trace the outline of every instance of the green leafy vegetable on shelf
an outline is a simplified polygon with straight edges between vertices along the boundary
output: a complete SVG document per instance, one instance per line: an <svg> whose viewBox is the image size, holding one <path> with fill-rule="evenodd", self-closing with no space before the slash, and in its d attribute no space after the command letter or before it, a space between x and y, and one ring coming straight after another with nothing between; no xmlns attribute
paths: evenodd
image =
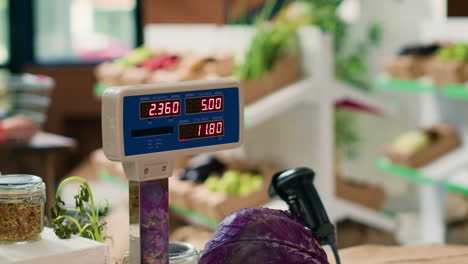
<svg viewBox="0 0 468 264"><path fill-rule="evenodd" d="M227 170L222 176L216 175L212 175L203 183L210 191L215 192L221 192L232 195L239 196L245 196L251 193L258 191L262 188L264 180L262 176L254 173L246 172L242 172L231 170Z"/></svg>
<svg viewBox="0 0 468 264"><path fill-rule="evenodd" d="M139 64L143 62L153 56L153 53L147 48L143 46L133 50L128 54L124 57L114 60L113 63L118 64L124 66L131 66Z"/></svg>
<svg viewBox="0 0 468 264"><path fill-rule="evenodd" d="M109 208L108 200L105 200L106 204L101 211L101 202L100 200L96 207L92 192L86 180L80 177L70 177L62 181L57 190L57 192L55 204L51 210L51 219L52 217L54 231L57 236L62 239L66 239L70 238L72 234L91 239L100 242L104 241L103 233L106 222L101 220L101 215L106 215ZM80 182L78 194L74 196L75 202L75 208L66 208L65 202L62 199L59 194L64 185L72 181L76 181Z"/></svg>
<svg viewBox="0 0 468 264"><path fill-rule="evenodd" d="M438 50L437 55L442 61L447 61L445 62L454 61L463 62L468 61L468 44L458 43L456 44L444 47Z"/></svg>
<svg viewBox="0 0 468 264"><path fill-rule="evenodd" d="M371 48L379 46L381 42L383 33L383 28L381 24L373 22L368 25L366 39L352 44L349 37L350 31L350 26L340 15L339 10L344 0L300 0L292 3L280 13L279 18L296 24L309 25L315 25L323 31L333 35L333 44L335 59L335 67L336 77L360 89L367 90L371 90L371 79L369 78L368 55Z"/></svg>
<svg viewBox="0 0 468 264"><path fill-rule="evenodd" d="M355 118L351 112L343 110L336 110L335 113L335 144L336 148L342 150L344 155L349 159L353 159L357 154L355 148L355 144L360 140L356 132L355 123Z"/></svg>
<svg viewBox="0 0 468 264"><path fill-rule="evenodd" d="M283 55L292 49L297 45L297 38L296 34L299 25L291 23L284 23L281 21L276 21L269 24L267 20L271 13L277 1L268 1L256 21L256 32L241 65L237 65L235 75L242 80L253 80L261 78L266 73L270 71L277 60Z"/></svg>

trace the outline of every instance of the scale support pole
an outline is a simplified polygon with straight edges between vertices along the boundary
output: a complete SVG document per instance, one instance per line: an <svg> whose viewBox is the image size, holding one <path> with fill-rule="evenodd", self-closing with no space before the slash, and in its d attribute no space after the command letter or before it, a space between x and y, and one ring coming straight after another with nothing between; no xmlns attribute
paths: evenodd
<svg viewBox="0 0 468 264"><path fill-rule="evenodd" d="M130 256L131 264L169 264L169 219L168 186L168 179L157 179L142 182L132 181L129 182L130 229Z"/></svg>

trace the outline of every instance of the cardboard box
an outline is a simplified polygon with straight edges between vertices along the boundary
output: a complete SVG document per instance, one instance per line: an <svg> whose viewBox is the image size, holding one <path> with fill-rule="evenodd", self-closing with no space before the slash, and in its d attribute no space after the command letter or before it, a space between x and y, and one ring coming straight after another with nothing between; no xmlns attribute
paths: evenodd
<svg viewBox="0 0 468 264"><path fill-rule="evenodd" d="M102 83L104 83L110 86L117 85L121 84L120 83L121 78L126 69L126 67L122 65L115 64L113 63L108 62L98 65L95 69L95 75L98 81Z"/></svg>
<svg viewBox="0 0 468 264"><path fill-rule="evenodd" d="M176 229L170 236L170 241L185 242L191 244L198 249L203 249L211 237L214 231L207 230L200 227L190 226L183 226Z"/></svg>
<svg viewBox="0 0 468 264"><path fill-rule="evenodd" d="M422 149L412 153L402 153L395 149L391 144L384 147L384 155L394 163L403 166L413 168L418 168L427 164L458 147L461 143L459 136L454 127L449 124L440 124L424 130L431 135L433 139L432 144Z"/></svg>
<svg viewBox="0 0 468 264"><path fill-rule="evenodd" d="M276 62L271 71L262 76L261 79L253 80L241 81L244 89L244 104L249 104L261 98L294 82L299 80L302 76L298 58L296 54L289 54L284 56Z"/></svg>
<svg viewBox="0 0 468 264"><path fill-rule="evenodd" d="M463 83L468 80L468 76L466 74L468 65L464 62L452 61L448 62L439 60L440 59L436 59L430 64L429 71L429 75L434 82L438 85L454 84L458 84Z"/></svg>
<svg viewBox="0 0 468 264"><path fill-rule="evenodd" d="M349 182L342 178L341 176L337 175L336 178L336 190L337 196L347 200L352 201L366 207L377 211L381 211L385 198L385 193L383 189L378 187L365 184L358 184Z"/></svg>
<svg viewBox="0 0 468 264"><path fill-rule="evenodd" d="M392 246L399 245L394 234L384 231L359 223L355 222L351 220L345 220L338 223L336 227L337 229L337 242L338 248L346 248L359 245L370 244L374 244Z"/></svg>
<svg viewBox="0 0 468 264"><path fill-rule="evenodd" d="M434 58L433 56L420 56L406 55L404 56L396 56L388 57L384 59L384 71L391 77L397 79L410 80L419 78L428 73L429 66L431 62Z"/></svg>
<svg viewBox="0 0 468 264"><path fill-rule="evenodd" d="M176 205L183 208L188 209L192 209L192 201L191 197L193 192L196 185L195 183L188 181L183 181L179 180L176 171L169 179L169 200L170 204Z"/></svg>
<svg viewBox="0 0 468 264"><path fill-rule="evenodd" d="M347 264L431 264L457 264L468 263L468 246L429 245L401 247L391 246L366 245L342 250L339 252L342 263ZM335 264L332 253L327 254L331 264Z"/></svg>

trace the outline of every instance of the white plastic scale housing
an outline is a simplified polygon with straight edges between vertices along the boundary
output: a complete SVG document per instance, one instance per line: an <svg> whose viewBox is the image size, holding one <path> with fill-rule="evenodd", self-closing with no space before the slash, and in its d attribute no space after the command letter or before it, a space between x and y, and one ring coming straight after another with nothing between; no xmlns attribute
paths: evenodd
<svg viewBox="0 0 468 264"><path fill-rule="evenodd" d="M138 181L143 181L166 178L170 176L172 172L173 162L178 156L191 155L206 152L212 152L239 147L243 142L243 95L239 82L231 80L218 80L214 81L196 81L172 83L142 85L121 87L113 87L106 89L102 97L102 120L103 146L104 152L107 158L114 161L122 162L124 167L125 172L129 180ZM237 91L238 109L223 109L226 111L238 111L238 119L234 122L239 122L238 127L239 131L234 131L239 135L237 141L228 143L186 148L180 145L178 149L171 149L163 151L154 150L155 152L136 155L126 155L124 137L124 130L129 128L124 127L124 116L129 113L124 113L124 97L141 96L143 102L146 95L149 98L155 98L159 95L168 95L183 92L187 92L181 98L181 108L185 101L185 95L197 95L209 90L218 90L217 93L223 93L223 89L231 89L236 87ZM234 100L232 98L224 96L224 105L228 105L226 100ZM155 127L158 127L158 118L152 118ZM212 113L199 113L198 116L201 117ZM225 135L233 131L224 131ZM230 127L226 123L223 128ZM196 141L201 139L193 139L190 141ZM179 126L175 122L173 126ZM191 114L190 118L196 115ZM218 115L223 116L223 112ZM178 129L173 133L178 133Z"/></svg>

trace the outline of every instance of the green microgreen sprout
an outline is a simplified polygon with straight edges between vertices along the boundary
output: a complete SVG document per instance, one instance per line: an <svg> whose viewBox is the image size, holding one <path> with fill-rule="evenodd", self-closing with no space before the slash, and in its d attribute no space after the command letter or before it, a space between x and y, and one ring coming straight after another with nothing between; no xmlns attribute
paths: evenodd
<svg viewBox="0 0 468 264"><path fill-rule="evenodd" d="M53 228L56 235L62 239L67 239L74 235L94 240L102 243L104 239L103 233L106 222L102 220L100 216L106 215L109 208L109 204L107 200L100 200L96 207L92 192L87 181L80 177L69 177L60 183L57 192L55 204L51 210L51 216L53 223ZM75 208L66 208L65 203L60 196L60 192L64 185L72 181L76 181L80 182L78 194L74 196L75 202ZM106 203L102 210L101 209L102 202Z"/></svg>

